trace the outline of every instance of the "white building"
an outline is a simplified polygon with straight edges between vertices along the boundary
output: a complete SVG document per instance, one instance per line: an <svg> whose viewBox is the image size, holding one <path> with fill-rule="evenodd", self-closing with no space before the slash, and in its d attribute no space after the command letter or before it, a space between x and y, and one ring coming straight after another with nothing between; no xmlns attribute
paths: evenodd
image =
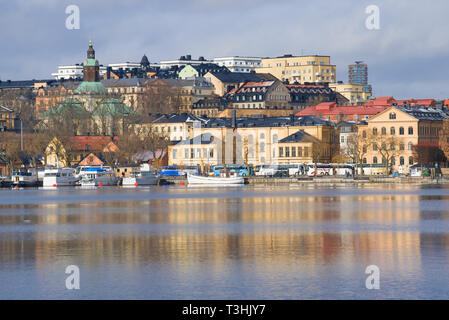
<svg viewBox="0 0 449 320"><path fill-rule="evenodd" d="M109 67L113 70L126 69L140 68L141 66L141 64L140 63L130 62L127 62L123 63L117 63L109 64L108 67Z"/></svg>
<svg viewBox="0 0 449 320"><path fill-rule="evenodd" d="M261 58L255 57L250 57L230 56L232 57L213 58L213 62L218 65L227 67L231 72L249 72L254 71L255 67L260 67L262 66L261 62Z"/></svg>
<svg viewBox="0 0 449 320"><path fill-rule="evenodd" d="M73 65L59 66L57 72L50 74L58 80L66 79L64 80L72 79L83 78L83 65L81 64L77 64ZM100 66L100 76L102 77L106 72L106 67Z"/></svg>
<svg viewBox="0 0 449 320"><path fill-rule="evenodd" d="M199 65L205 63L210 63L213 61L207 60L201 56L197 59L192 59L191 55L185 55L187 56L182 56L178 59L176 60L172 60L160 61L159 65L161 69L168 69L174 66L182 67L188 65Z"/></svg>

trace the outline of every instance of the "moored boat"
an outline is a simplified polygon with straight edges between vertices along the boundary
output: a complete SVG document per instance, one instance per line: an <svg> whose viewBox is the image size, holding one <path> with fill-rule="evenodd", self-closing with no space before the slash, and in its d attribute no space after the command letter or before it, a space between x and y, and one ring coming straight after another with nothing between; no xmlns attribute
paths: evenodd
<svg viewBox="0 0 449 320"><path fill-rule="evenodd" d="M43 185L45 187L71 186L75 186L79 179L74 176L74 170L71 168L46 168L44 172Z"/></svg>
<svg viewBox="0 0 449 320"><path fill-rule="evenodd" d="M104 168L98 167L94 167L90 168L86 168L83 173L80 180L81 186L90 186L88 187L97 186L112 186L117 185L118 179L114 174L112 170L108 170Z"/></svg>
<svg viewBox="0 0 449 320"><path fill-rule="evenodd" d="M15 171L14 170L11 179L12 184L16 186L27 187L29 187L36 186L38 182L38 177L35 170L31 169L27 170L22 169L22 170Z"/></svg>
<svg viewBox="0 0 449 320"><path fill-rule="evenodd" d="M191 184L201 184L212 185L210 184L217 185L229 185L244 184L244 178L242 177L237 176L231 177L209 176L202 176L189 174L187 175L188 183Z"/></svg>
<svg viewBox="0 0 449 320"><path fill-rule="evenodd" d="M151 185L156 185L159 183L160 177L154 170L152 170L149 164L142 164L139 169L139 170L131 172L130 176L128 177L124 177L122 181L122 185L124 186L128 186Z"/></svg>

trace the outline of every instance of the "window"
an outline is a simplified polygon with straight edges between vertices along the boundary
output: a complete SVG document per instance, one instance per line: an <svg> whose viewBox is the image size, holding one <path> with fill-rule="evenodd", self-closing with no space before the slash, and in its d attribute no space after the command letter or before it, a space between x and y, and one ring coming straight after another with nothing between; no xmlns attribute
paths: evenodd
<svg viewBox="0 0 449 320"><path fill-rule="evenodd" d="M408 129L408 133L409 135L413 135L414 133L413 127L409 127Z"/></svg>
<svg viewBox="0 0 449 320"><path fill-rule="evenodd" d="M404 165L405 161L404 163L404 157L401 156L400 159L400 165Z"/></svg>
<svg viewBox="0 0 449 320"><path fill-rule="evenodd" d="M265 152L265 144L266 143L262 142L260 144L260 152Z"/></svg>
<svg viewBox="0 0 449 320"><path fill-rule="evenodd" d="M408 145L408 149L410 152L413 148L413 143L411 142L410 141Z"/></svg>
<svg viewBox="0 0 449 320"><path fill-rule="evenodd" d="M405 151L405 147L404 143L401 142L399 146L399 150L403 151L404 149Z"/></svg>
<svg viewBox="0 0 449 320"><path fill-rule="evenodd" d="M386 135L387 130L386 129L385 127L382 127L381 132L382 135Z"/></svg>
<svg viewBox="0 0 449 320"><path fill-rule="evenodd" d="M345 141L345 137L343 136L341 136L341 143L344 143Z"/></svg>
<svg viewBox="0 0 449 320"><path fill-rule="evenodd" d="M212 158L214 157L214 150L213 149L209 149L209 157Z"/></svg>
<svg viewBox="0 0 449 320"><path fill-rule="evenodd" d="M373 164L377 164L378 162L378 161L377 157L373 157Z"/></svg>
<svg viewBox="0 0 449 320"><path fill-rule="evenodd" d="M378 128L373 128L373 135L377 135L378 130L376 129Z"/></svg>
<svg viewBox="0 0 449 320"><path fill-rule="evenodd" d="M284 152L282 151L284 151L283 147L279 147L279 157L283 157L284 156Z"/></svg>
<svg viewBox="0 0 449 320"><path fill-rule="evenodd" d="M303 149L303 148L299 146L298 149L298 157L302 157Z"/></svg>
<svg viewBox="0 0 449 320"><path fill-rule="evenodd" d="M400 127L399 131L399 135L404 135L404 128L402 127Z"/></svg>
<svg viewBox="0 0 449 320"><path fill-rule="evenodd" d="M294 157L296 157L296 147L292 147L291 152L292 150L292 152L291 156Z"/></svg>
<svg viewBox="0 0 449 320"><path fill-rule="evenodd" d="M275 134L273 136L273 143L278 143L278 136L279 135Z"/></svg>
<svg viewBox="0 0 449 320"><path fill-rule="evenodd" d="M362 137L365 138L367 137L367 134L365 129L362 133Z"/></svg>
<svg viewBox="0 0 449 320"><path fill-rule="evenodd" d="M391 135L395 135L395 127L391 127L390 129L390 133Z"/></svg>
<svg viewBox="0 0 449 320"><path fill-rule="evenodd" d="M409 165L413 165L414 161L413 163L413 158L411 155L409 158Z"/></svg>
<svg viewBox="0 0 449 320"><path fill-rule="evenodd" d="M363 158L363 164L367 164L367 158Z"/></svg>
<svg viewBox="0 0 449 320"><path fill-rule="evenodd" d="M396 162L395 157L392 157L391 160L391 165L396 165Z"/></svg>
<svg viewBox="0 0 449 320"><path fill-rule="evenodd" d="M304 147L304 157L308 157L309 155L309 147Z"/></svg>
<svg viewBox="0 0 449 320"><path fill-rule="evenodd" d="M285 157L290 157L290 147L285 147Z"/></svg>
<svg viewBox="0 0 449 320"><path fill-rule="evenodd" d="M390 146L390 150L396 150L396 147L394 143L393 142Z"/></svg>
<svg viewBox="0 0 449 320"><path fill-rule="evenodd" d="M374 142L372 146L373 150L373 151L377 151L378 149L377 143Z"/></svg>
<svg viewBox="0 0 449 320"><path fill-rule="evenodd" d="M191 159L194 159L195 158L195 154L194 151L196 151L192 148L190 151L190 155Z"/></svg>
<svg viewBox="0 0 449 320"><path fill-rule="evenodd" d="M396 118L396 114L394 113L390 113L389 116L390 121L391 120L395 120Z"/></svg>
<svg viewBox="0 0 449 320"><path fill-rule="evenodd" d="M363 145L363 153L366 153L367 151L367 146L365 145Z"/></svg>
<svg viewBox="0 0 449 320"><path fill-rule="evenodd" d="M173 149L172 153L173 159L177 159L177 150L175 149Z"/></svg>
<svg viewBox="0 0 449 320"><path fill-rule="evenodd" d="M185 149L185 159L188 159L189 157L189 149Z"/></svg>

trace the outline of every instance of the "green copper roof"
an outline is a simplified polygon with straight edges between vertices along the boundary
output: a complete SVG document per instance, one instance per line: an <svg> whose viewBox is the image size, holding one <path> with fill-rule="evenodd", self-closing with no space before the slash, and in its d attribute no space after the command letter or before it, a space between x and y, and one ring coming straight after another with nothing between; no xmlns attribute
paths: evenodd
<svg viewBox="0 0 449 320"><path fill-rule="evenodd" d="M39 116L39 118L43 119L48 118L52 116L56 116L61 115L66 112L68 112L74 117L79 117L85 115L87 111L85 109L83 106L82 102L74 98L69 98L64 100L56 106L46 111Z"/></svg>
<svg viewBox="0 0 449 320"><path fill-rule="evenodd" d="M134 114L135 112L124 104L123 102L117 99L113 98L108 98L104 100L99 102L98 101L98 105L96 109L93 113L94 116L108 115L115 116L128 116Z"/></svg>
<svg viewBox="0 0 449 320"><path fill-rule="evenodd" d="M84 62L84 66L99 66L99 64L98 60L89 58L87 58Z"/></svg>
<svg viewBox="0 0 449 320"><path fill-rule="evenodd" d="M107 90L103 85L101 82L93 82L83 81L78 87L76 90L77 93L92 93L96 94L105 93L107 92Z"/></svg>

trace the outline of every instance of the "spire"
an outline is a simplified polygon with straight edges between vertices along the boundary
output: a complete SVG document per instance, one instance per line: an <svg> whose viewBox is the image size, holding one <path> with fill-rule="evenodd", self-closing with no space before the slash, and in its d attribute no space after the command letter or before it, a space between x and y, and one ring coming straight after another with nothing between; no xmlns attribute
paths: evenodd
<svg viewBox="0 0 449 320"><path fill-rule="evenodd" d="M140 64L144 67L150 66L148 65L150 64L148 59L145 53L141 60Z"/></svg>
<svg viewBox="0 0 449 320"><path fill-rule="evenodd" d="M95 59L95 50L93 48L92 44L92 40L89 40L89 47L87 51L87 58L90 59Z"/></svg>

